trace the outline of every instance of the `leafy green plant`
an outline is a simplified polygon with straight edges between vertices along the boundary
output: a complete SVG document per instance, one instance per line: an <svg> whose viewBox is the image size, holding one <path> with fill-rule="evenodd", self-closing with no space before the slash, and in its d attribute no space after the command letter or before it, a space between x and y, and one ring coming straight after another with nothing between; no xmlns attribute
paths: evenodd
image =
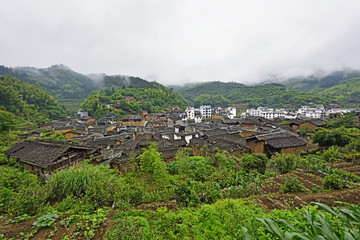
<svg viewBox="0 0 360 240"><path fill-rule="evenodd" d="M2 166L0 169L0 213L5 214L13 215L17 216L25 214L32 215L36 214L44 205L46 196L43 181L37 176L27 171L23 171L15 167L6 166Z"/></svg>
<svg viewBox="0 0 360 240"><path fill-rule="evenodd" d="M251 154L248 154L242 157L241 160L241 164L243 168L244 171L249 172L253 170L257 170L259 173L264 174L266 169L266 165L268 161L268 160L265 154L260 154L255 153Z"/></svg>
<svg viewBox="0 0 360 240"><path fill-rule="evenodd" d="M346 187L346 183L344 179L343 179L341 175L335 174L331 174L327 176L326 176L323 183L323 188L326 189L342 189Z"/></svg>
<svg viewBox="0 0 360 240"><path fill-rule="evenodd" d="M274 168L275 169L281 174L285 174L291 172L296 169L297 164L297 160L299 157L295 155L289 154L282 154L276 153L276 155L272 158L270 160L270 167Z"/></svg>
<svg viewBox="0 0 360 240"><path fill-rule="evenodd" d="M326 162L333 162L338 159L340 159L344 156L343 155L339 150L340 149L333 146L331 146L331 147L323 152L322 157Z"/></svg>
<svg viewBox="0 0 360 240"><path fill-rule="evenodd" d="M59 217L60 216L56 213L50 213L45 215L44 215L38 218L33 224L33 226L38 227L48 227L52 226Z"/></svg>
<svg viewBox="0 0 360 240"><path fill-rule="evenodd" d="M8 220L6 223L9 224L17 223L25 221L31 218L32 217L27 214L23 214L23 215L18 216L13 219Z"/></svg>
<svg viewBox="0 0 360 240"><path fill-rule="evenodd" d="M360 239L360 234L357 226L360 222L359 206L349 206L353 209L334 209L323 203L313 203L322 208L327 214L320 211L315 211L305 210L295 217L288 219L280 218L276 220L268 218L257 218L257 220L261 222L270 235L266 235L268 239L277 238L282 240L299 239L309 240L312 239ZM245 228L242 228L247 238L244 239L253 239L249 231Z"/></svg>
<svg viewBox="0 0 360 240"><path fill-rule="evenodd" d="M301 192L305 189L304 188L303 184L299 181L297 177L294 177L291 176L287 177L283 185L282 186L282 191L286 193L290 193Z"/></svg>
<svg viewBox="0 0 360 240"><path fill-rule="evenodd" d="M190 182L182 182L178 184L178 185L175 189L176 202L180 205L187 206L196 206L199 204L200 200L200 199L193 187L192 187Z"/></svg>

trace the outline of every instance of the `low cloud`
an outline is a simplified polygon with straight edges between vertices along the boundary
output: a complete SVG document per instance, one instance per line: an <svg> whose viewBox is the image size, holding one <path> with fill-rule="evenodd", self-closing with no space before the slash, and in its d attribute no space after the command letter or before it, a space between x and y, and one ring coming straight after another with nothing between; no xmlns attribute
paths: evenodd
<svg viewBox="0 0 360 240"><path fill-rule="evenodd" d="M152 1L140 0L74 1L18 0L3 2L0 11L0 26L2 33L0 40L0 64L7 66L24 66L45 67L55 64L61 63L85 74L103 72L107 74L118 74L142 77L165 84L180 84L189 82L210 81L214 80L239 82L249 84L265 80L272 76L282 77L309 74L319 71L330 71L345 68L360 68L360 49L358 45L360 38L360 2L356 0L343 2L335 0L320 1L302 0L288 1L284 0L260 1L177 0L173 1L157 0Z"/></svg>

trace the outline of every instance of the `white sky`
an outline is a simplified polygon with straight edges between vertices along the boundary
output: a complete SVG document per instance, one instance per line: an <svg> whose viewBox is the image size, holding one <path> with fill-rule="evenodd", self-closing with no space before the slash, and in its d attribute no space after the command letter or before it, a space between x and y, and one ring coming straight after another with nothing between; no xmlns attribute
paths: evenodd
<svg viewBox="0 0 360 240"><path fill-rule="evenodd" d="M344 68L360 68L360 0L180 0L25 0L0 0L0 64L10 67L21 66L48 67L54 64L64 64L76 71L86 74L93 73L119 74L136 76L166 84L179 84L188 82L211 81L215 80L248 83L264 80L270 75L292 76L298 74L308 74L317 70L328 71Z"/></svg>

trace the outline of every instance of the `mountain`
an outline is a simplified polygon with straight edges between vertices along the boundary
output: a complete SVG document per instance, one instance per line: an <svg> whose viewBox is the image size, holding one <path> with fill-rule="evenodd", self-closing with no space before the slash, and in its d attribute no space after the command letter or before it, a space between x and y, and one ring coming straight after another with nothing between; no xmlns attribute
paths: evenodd
<svg viewBox="0 0 360 240"><path fill-rule="evenodd" d="M66 117L64 109L60 107L58 103L55 98L43 90L14 77L6 76L0 76L0 109L4 109L18 116L28 120L37 121L46 121L52 119L58 119Z"/></svg>
<svg viewBox="0 0 360 240"><path fill-rule="evenodd" d="M61 65L54 65L48 68L21 67L9 68L4 66L0 66L0 75L9 75L17 78L41 88L53 95L57 100L72 99L77 99L82 100L89 96L93 91L101 89L116 90L124 88L145 88L160 89L168 91L167 87L155 82L150 82L140 78L131 76L117 75L110 76L102 73L85 75L74 71L68 67L60 64Z"/></svg>
<svg viewBox="0 0 360 240"><path fill-rule="evenodd" d="M311 75L307 77L301 77L291 78L284 81L278 82L280 83L288 88L303 92L313 92L315 93L323 91L334 86L339 85L353 78L360 77L360 71L350 70L343 70L341 71L337 71L326 74L324 73L319 73Z"/></svg>
<svg viewBox="0 0 360 240"><path fill-rule="evenodd" d="M207 103L201 100L214 96L212 99L216 97L224 101L224 98L229 100L230 104L246 104L250 107L263 106L273 107L280 106L296 106L305 105L311 102L316 103L327 103L332 102L327 97L312 93L306 93L293 90L279 84L268 84L252 86L248 86L243 84L232 82L221 82L216 81L212 82L208 82L199 84L189 88L183 89L179 92L190 102L196 106L200 104L205 104Z"/></svg>
<svg viewBox="0 0 360 240"><path fill-rule="evenodd" d="M63 65L54 65L48 68L42 68L24 67L8 68L0 65L0 75L9 75L17 78L41 88L48 92L52 95L57 99L83 99L96 89L96 85L94 81L82 74L75 72L69 68Z"/></svg>
<svg viewBox="0 0 360 240"><path fill-rule="evenodd" d="M360 104L360 77L355 77L348 79L341 82L342 83L322 91L318 93L323 96L334 100L334 102L339 103L343 105L356 106Z"/></svg>
<svg viewBox="0 0 360 240"><path fill-rule="evenodd" d="M139 114L143 109L151 113L159 113L167 111L166 106L176 106L183 108L187 106L187 102L181 95L166 88L165 89L157 88L123 88L125 89L115 90L104 89L100 91L92 93L89 97L85 99L82 105L82 109L88 111L92 116L99 117L104 117L105 113L112 112L118 116L123 116L129 114ZM111 105L110 108L106 106Z"/></svg>

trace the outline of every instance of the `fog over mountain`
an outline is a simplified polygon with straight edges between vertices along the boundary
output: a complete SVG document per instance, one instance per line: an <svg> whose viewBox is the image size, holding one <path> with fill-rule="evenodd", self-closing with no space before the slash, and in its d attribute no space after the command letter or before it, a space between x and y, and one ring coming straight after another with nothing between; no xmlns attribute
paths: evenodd
<svg viewBox="0 0 360 240"><path fill-rule="evenodd" d="M207 81L232 81L250 84L266 80L274 76L281 78L303 75L307 76L319 71L328 72L345 68L360 69L360 49L358 45L360 38L360 1L354 0L343 1L331 0L322 1L300 0L289 1L283 0L268 1L264 0L256 1L176 0L172 1L158 0L151 1L141 0L72 1L68 0L56 1L36 0L32 1L18 0L16 1L4 1L0 10L0 27L2 34L0 41L0 64L13 67L20 66L31 66L43 68L56 63L62 63L76 71L86 74L98 73L130 75L157 81L165 85Z"/></svg>

